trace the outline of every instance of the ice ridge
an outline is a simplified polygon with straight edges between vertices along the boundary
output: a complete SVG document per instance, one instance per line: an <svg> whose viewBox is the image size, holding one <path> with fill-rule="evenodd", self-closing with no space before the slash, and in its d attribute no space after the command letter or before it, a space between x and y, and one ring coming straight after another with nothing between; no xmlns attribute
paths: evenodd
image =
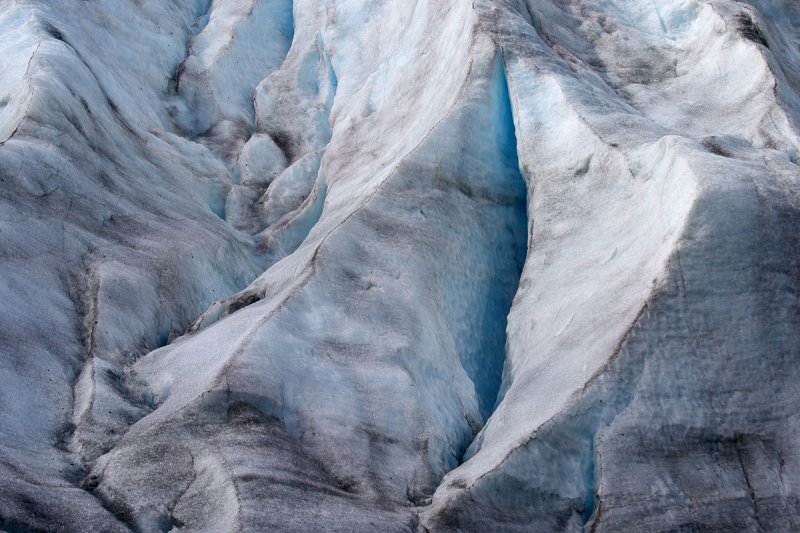
<svg viewBox="0 0 800 533"><path fill-rule="evenodd" d="M800 121L800 7L791 0L418 0L107 0L5 0L0 14L0 531L630 531L721 530L792 531L800 529L800 357L800 232Z"/></svg>

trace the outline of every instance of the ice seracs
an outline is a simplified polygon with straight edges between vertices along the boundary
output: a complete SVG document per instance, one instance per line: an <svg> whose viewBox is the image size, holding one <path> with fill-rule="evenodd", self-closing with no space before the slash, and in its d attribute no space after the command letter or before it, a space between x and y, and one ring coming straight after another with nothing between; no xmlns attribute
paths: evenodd
<svg viewBox="0 0 800 533"><path fill-rule="evenodd" d="M729 529L793 530L800 526L797 358L798 143L800 10L792 1L439 1L238 0L81 3L7 1L0 19L0 303L0 530L241 531L280 530L503 531Z"/></svg>

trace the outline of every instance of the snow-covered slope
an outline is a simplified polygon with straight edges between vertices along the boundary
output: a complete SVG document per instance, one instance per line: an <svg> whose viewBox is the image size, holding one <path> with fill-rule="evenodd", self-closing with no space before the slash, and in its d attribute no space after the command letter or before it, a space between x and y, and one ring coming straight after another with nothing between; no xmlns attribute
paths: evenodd
<svg viewBox="0 0 800 533"><path fill-rule="evenodd" d="M473 0L159 0L147 1L1 0L0 19L0 531L314 531L795 530L800 528L800 261L800 92L800 7L791 0Z"/></svg>

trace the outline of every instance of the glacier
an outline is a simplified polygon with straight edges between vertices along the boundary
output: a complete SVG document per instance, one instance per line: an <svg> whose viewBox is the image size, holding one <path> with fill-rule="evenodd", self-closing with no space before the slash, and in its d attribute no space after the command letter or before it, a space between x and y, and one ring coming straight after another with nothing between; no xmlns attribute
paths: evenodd
<svg viewBox="0 0 800 533"><path fill-rule="evenodd" d="M0 0L0 531L797 531L800 527L800 8L794 0L104 0Z"/></svg>

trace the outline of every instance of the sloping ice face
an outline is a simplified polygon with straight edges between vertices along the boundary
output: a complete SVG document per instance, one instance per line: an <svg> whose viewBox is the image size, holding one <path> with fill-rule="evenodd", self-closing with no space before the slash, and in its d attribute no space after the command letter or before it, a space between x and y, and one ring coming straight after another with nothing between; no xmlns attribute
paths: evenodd
<svg viewBox="0 0 800 533"><path fill-rule="evenodd" d="M0 531L455 531L796 530L800 528L800 389L799 238L800 7L790 0L444 1L197 0L80 2L6 0L0 12Z"/></svg>

